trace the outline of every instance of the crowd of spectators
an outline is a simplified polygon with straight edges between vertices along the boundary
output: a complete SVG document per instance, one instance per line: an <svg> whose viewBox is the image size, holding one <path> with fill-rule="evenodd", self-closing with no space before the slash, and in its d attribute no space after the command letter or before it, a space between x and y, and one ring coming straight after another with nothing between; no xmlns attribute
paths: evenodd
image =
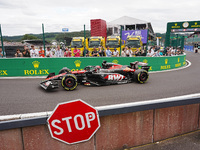
<svg viewBox="0 0 200 150"><path fill-rule="evenodd" d="M112 52L108 46L106 50L102 47L94 48L92 52L88 51L90 50L84 49L82 53L76 46L73 51L73 53L70 48L67 47L64 49L59 46L55 47L57 48L53 48L47 47L45 52L43 49L43 47L39 47L37 50L33 44L29 50L28 46L24 46L24 49L21 53L19 49L16 50L15 58L16 57L29 57L33 58L40 57L76 57L119 57L119 52L115 48L113 52Z"/></svg>
<svg viewBox="0 0 200 150"><path fill-rule="evenodd" d="M64 48L64 49L59 46L53 48L49 47L48 46L44 52L43 47L39 47L39 49L36 49L34 45L31 45L30 50L28 46L24 46L23 52L19 50L21 49L17 49L15 55L15 57L29 57L33 58L38 57L119 57L119 51L115 48L112 52L108 46L105 50L103 47L94 48L92 52L88 51L90 50L85 49L81 52L76 46L73 51L73 53L70 48ZM127 47L127 46L123 48L121 52L121 57L126 57L145 56L150 57L169 56L174 56L183 54L183 50L180 47L176 48L169 46L171 47L162 48L158 46L155 46L149 47L147 53L143 50L137 49L134 51L129 47ZM3 53L1 47L0 50L0 58L3 57ZM6 54L4 51L4 56L6 56Z"/></svg>
<svg viewBox="0 0 200 150"><path fill-rule="evenodd" d="M185 52L179 47L175 48L176 47L169 46L171 47L161 48L158 46L154 46L150 48L149 49L147 53L147 57L153 57L168 56L174 56L181 55Z"/></svg>

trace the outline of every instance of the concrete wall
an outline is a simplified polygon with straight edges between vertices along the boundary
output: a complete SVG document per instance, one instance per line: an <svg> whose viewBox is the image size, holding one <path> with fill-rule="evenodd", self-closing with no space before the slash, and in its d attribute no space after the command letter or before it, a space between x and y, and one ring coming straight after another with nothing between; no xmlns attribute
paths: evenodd
<svg viewBox="0 0 200 150"><path fill-rule="evenodd" d="M0 131L0 150L39 150L43 149L48 150L53 150L57 149L62 150L113 150L119 150L127 148L154 142L189 132L199 129L200 125L199 104L191 104L193 105L188 105L172 107L156 109L134 112L122 114L115 115L111 115L100 117L101 127L97 132L89 141L73 145L68 145L52 138L49 131L47 125L41 125Z"/></svg>

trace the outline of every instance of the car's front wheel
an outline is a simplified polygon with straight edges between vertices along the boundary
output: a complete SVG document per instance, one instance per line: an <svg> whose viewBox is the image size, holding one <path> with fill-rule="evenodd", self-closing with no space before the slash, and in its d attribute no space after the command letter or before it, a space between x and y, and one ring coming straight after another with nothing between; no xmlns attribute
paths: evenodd
<svg viewBox="0 0 200 150"><path fill-rule="evenodd" d="M62 84L62 86L64 89L69 91L70 89L70 91L76 89L77 85L77 79L75 75L71 74L68 74L64 76L61 82Z"/></svg>

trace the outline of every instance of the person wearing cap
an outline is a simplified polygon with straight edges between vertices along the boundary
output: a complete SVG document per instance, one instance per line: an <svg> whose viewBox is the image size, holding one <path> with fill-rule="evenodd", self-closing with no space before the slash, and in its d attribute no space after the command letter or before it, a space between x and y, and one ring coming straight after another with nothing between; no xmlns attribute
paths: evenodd
<svg viewBox="0 0 200 150"><path fill-rule="evenodd" d="M119 53L116 48L114 48L113 57L119 57Z"/></svg>

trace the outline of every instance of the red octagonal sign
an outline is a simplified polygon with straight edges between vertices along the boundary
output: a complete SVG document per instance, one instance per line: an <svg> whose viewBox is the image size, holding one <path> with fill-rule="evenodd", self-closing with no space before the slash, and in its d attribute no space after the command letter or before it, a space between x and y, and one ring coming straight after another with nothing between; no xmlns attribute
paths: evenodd
<svg viewBox="0 0 200 150"><path fill-rule="evenodd" d="M75 100L70 102L62 103L58 104L51 115L48 119L48 126L52 137L68 144L72 144L81 142L89 140L95 133L99 128L100 124L98 112L95 108L85 102L81 100Z"/></svg>

